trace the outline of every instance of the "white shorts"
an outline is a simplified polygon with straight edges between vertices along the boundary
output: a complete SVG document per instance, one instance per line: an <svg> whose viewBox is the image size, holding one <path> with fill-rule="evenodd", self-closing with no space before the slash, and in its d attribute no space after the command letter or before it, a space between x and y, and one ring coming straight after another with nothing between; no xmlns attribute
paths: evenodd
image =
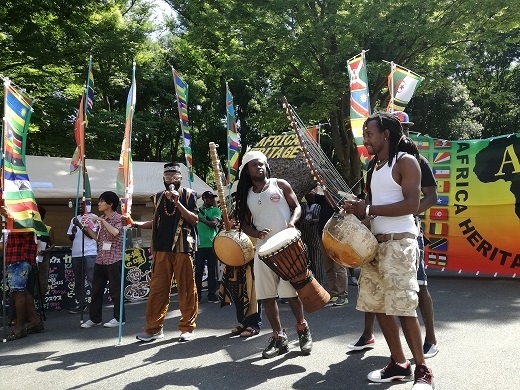
<svg viewBox="0 0 520 390"><path fill-rule="evenodd" d="M254 264L255 283L256 297L258 300L272 298L292 298L297 296L296 291L289 281L283 280L262 261L258 257L258 253L255 253Z"/></svg>

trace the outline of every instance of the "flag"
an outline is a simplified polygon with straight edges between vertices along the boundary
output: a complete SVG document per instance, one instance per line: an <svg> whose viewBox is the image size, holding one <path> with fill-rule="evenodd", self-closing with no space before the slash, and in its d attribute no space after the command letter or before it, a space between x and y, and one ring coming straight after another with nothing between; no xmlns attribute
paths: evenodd
<svg viewBox="0 0 520 390"><path fill-rule="evenodd" d="M415 91L424 79L424 78L411 71L392 62L391 65L391 71L388 77L388 88L390 95L390 100L387 111L391 112L398 111L404 111L408 103L411 99Z"/></svg>
<svg viewBox="0 0 520 390"><path fill-rule="evenodd" d="M77 146L73 155L70 165L70 175L77 172L82 162L85 150L84 145L84 128L85 124L84 115L84 99L85 95L83 94L81 98L79 108L74 125L74 135Z"/></svg>
<svg viewBox="0 0 520 390"><path fill-rule="evenodd" d="M3 136L3 151L4 157L2 164L4 179L4 186L2 196L4 204L9 214L9 228L15 232L33 232L39 235L48 236L47 228L40 217L25 164L25 157L26 141L32 110L30 98L24 95L11 85L9 79L4 79L4 120L5 126Z"/></svg>
<svg viewBox="0 0 520 390"><path fill-rule="evenodd" d="M436 222L432 222L428 225L430 226L429 230L429 234L432 235L448 235L448 223Z"/></svg>
<svg viewBox="0 0 520 390"><path fill-rule="evenodd" d="M448 193L450 190L450 181L448 180L439 180L437 184L437 191L440 193Z"/></svg>
<svg viewBox="0 0 520 390"><path fill-rule="evenodd" d="M188 169L189 181L191 184L193 181L193 166L191 144L191 140L188 116L188 86L181 78L175 69L172 68L174 80L179 115L181 128L183 136L186 165Z"/></svg>
<svg viewBox="0 0 520 390"><path fill-rule="evenodd" d="M430 219L435 220L447 220L448 218L448 210L445 208L430 208Z"/></svg>
<svg viewBox="0 0 520 390"><path fill-rule="evenodd" d="M448 247L448 240L445 238L430 238L429 248L432 250L441 251L447 251Z"/></svg>
<svg viewBox="0 0 520 390"><path fill-rule="evenodd" d="M126 106L126 118L124 138L123 138L116 181L116 192L121 200L121 209L123 215L128 214L130 216L131 212L133 189L133 173L131 148L132 126L133 115L135 110L136 100L136 90L135 71L136 65L134 61L132 72L132 80L130 89L128 94Z"/></svg>
<svg viewBox="0 0 520 390"><path fill-rule="evenodd" d="M451 157L451 153L449 152L435 152L433 155L433 162L434 164L445 163L450 163Z"/></svg>
<svg viewBox="0 0 520 390"><path fill-rule="evenodd" d="M445 178L449 178L450 176L450 168L448 167L439 167L437 168L433 168L434 176L436 179Z"/></svg>
<svg viewBox="0 0 520 390"><path fill-rule="evenodd" d="M434 147L437 148L451 148L451 141L443 140L434 140Z"/></svg>
<svg viewBox="0 0 520 390"><path fill-rule="evenodd" d="M439 195L437 199L437 205L442 205L447 206L449 202L449 197L445 195Z"/></svg>
<svg viewBox="0 0 520 390"><path fill-rule="evenodd" d="M238 175L238 170L239 166L238 161L241 149L240 136L236 128L235 111L233 101L233 96L230 91L227 82L226 85L226 108L227 128L228 150L228 184L232 185L235 179Z"/></svg>
<svg viewBox="0 0 520 390"><path fill-rule="evenodd" d="M347 63L348 67L350 86L350 118L351 126L354 137L362 137L362 126L367 117L370 115L370 104L367 73L365 57L365 51L362 51L362 53L350 59Z"/></svg>
<svg viewBox="0 0 520 390"><path fill-rule="evenodd" d="M418 149L421 150L425 150L429 149L429 142L427 141L417 141L416 144Z"/></svg>
<svg viewBox="0 0 520 390"><path fill-rule="evenodd" d="M447 265L447 255L445 254L433 253L429 253L428 256L428 265L435 265L439 266L444 267Z"/></svg>
<svg viewBox="0 0 520 390"><path fill-rule="evenodd" d="M93 107L94 95L94 77L92 67L92 57L91 55L89 62L88 74L87 78L86 91L87 100L86 107L86 112L85 119L88 120L88 115L90 114Z"/></svg>

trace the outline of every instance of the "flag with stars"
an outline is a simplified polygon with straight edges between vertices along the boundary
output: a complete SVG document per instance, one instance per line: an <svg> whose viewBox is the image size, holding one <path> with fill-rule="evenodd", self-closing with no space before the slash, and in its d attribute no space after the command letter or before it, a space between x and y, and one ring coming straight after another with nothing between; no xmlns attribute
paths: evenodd
<svg viewBox="0 0 520 390"><path fill-rule="evenodd" d="M348 61L348 66L350 85L350 119L352 130L354 137L362 137L362 126L367 117L370 115L370 103L368 85L368 80L365 57L365 50L362 53Z"/></svg>

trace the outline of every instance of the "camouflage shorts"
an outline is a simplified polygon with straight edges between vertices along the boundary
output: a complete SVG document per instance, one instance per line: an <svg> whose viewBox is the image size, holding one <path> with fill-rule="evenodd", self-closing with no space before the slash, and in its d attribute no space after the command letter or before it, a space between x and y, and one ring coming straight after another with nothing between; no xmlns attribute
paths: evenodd
<svg viewBox="0 0 520 390"><path fill-rule="evenodd" d="M359 291L357 305L358 310L367 312L384 313L388 315L417 317L416 308L418 304L417 262L419 257L417 239L405 238L400 240L396 240L379 243L375 260L361 266L361 272L359 282Z"/></svg>

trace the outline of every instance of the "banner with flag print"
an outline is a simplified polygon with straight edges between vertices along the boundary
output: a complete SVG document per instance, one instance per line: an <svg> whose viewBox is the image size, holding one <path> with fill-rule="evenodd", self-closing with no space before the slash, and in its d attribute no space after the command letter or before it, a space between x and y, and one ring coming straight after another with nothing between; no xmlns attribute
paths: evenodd
<svg viewBox="0 0 520 390"><path fill-rule="evenodd" d="M3 131L3 150L4 158L2 162L4 187L2 194L3 203L9 213L8 228L15 232L33 232L39 235L48 236L47 228L40 217L25 164L25 156L26 142L32 110L32 100L12 86L9 80L4 79L4 119L5 127Z"/></svg>
<svg viewBox="0 0 520 390"><path fill-rule="evenodd" d="M134 186L133 181L133 169L131 145L132 129L132 125L136 102L136 88L135 71L136 65L134 61L132 71L132 77L131 86L127 97L126 110L126 116L124 137L122 143L116 182L116 192L121 200L121 209L123 215L131 215L132 198Z"/></svg>
<svg viewBox="0 0 520 390"><path fill-rule="evenodd" d="M176 70L172 68L178 108L180 122L183 138L186 163L188 170L189 179L190 184L193 183L194 178L193 173L193 166L191 144L191 139L189 122L188 117L188 86L182 79Z"/></svg>
<svg viewBox="0 0 520 390"><path fill-rule="evenodd" d="M74 137L77 145L70 163L70 174L77 173L81 164L85 153L84 138L85 125L84 114L84 102L85 94L83 94L81 98L79 107L74 125Z"/></svg>
<svg viewBox="0 0 520 390"><path fill-rule="evenodd" d="M403 67L391 62L391 70L388 79L388 88L390 95L390 99L387 111L393 112L396 111L404 111L408 103L411 99L416 90L424 79L424 78L413 72Z"/></svg>
<svg viewBox="0 0 520 390"><path fill-rule="evenodd" d="M228 84L226 82L226 107L227 129L228 151L228 184L232 185L238 175L239 161L239 157L241 149L240 136L236 127L235 110L233 100L233 96L230 91Z"/></svg>
<svg viewBox="0 0 520 390"><path fill-rule="evenodd" d="M363 136L362 127L363 123L370 114L370 103L367 71L365 57L365 51L361 51L363 52L348 61L348 66L350 85L350 121L353 134L355 138Z"/></svg>

